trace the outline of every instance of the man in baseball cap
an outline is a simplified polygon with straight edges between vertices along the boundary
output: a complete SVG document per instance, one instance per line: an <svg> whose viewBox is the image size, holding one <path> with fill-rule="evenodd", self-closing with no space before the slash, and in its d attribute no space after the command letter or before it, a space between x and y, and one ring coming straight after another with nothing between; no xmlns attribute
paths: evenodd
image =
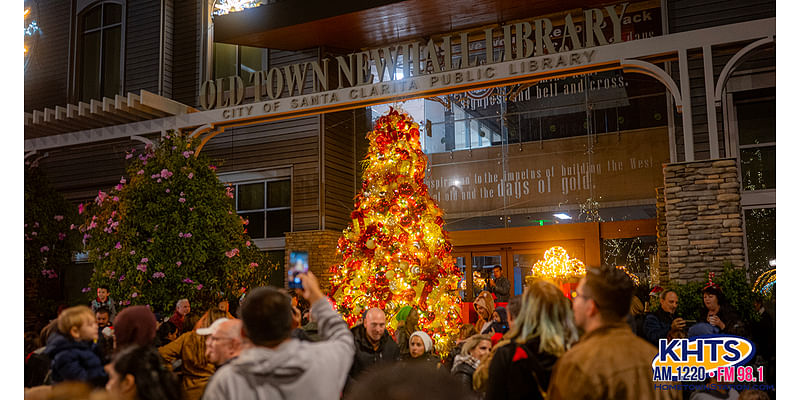
<svg viewBox="0 0 800 400"><path fill-rule="evenodd" d="M242 324L240 320L236 319L220 318L215 321L207 328L201 328L197 330L197 335L207 336L205 357L218 368L238 356L243 348L243 343L241 333Z"/></svg>

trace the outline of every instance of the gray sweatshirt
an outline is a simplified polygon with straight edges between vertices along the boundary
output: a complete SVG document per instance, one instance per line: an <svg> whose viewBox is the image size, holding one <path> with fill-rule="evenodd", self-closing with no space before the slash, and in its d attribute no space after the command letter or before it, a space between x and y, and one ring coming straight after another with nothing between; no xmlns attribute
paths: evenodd
<svg viewBox="0 0 800 400"><path fill-rule="evenodd" d="M232 399L323 399L339 400L348 372L352 364L355 350L353 337L341 316L333 310L327 299L323 298L312 305L311 312L314 320L318 323L320 335L324 340L316 343L291 339L273 349L257 346L244 351L234 360L220 368L212 377L203 394L203 400Z"/></svg>

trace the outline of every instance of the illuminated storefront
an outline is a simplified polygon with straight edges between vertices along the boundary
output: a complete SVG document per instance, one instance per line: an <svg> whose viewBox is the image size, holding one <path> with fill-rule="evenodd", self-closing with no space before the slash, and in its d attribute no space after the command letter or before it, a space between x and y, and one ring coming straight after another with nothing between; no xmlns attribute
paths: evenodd
<svg viewBox="0 0 800 400"><path fill-rule="evenodd" d="M167 3L162 22L153 31L167 33L156 51L142 55L158 78L151 82L129 54L139 49L123 40L130 58L122 60L124 92L95 99L84 98L80 84L70 84L60 99L46 98L31 85L32 99L26 105L26 154L50 154L40 161L72 199L83 199L108 183L104 175L95 176L80 162L148 141L170 128L202 137L204 151L223 162L219 172L242 192L280 193L257 204L243 204L239 213L264 220L257 245L281 259L291 250L313 248L311 267L322 275L336 259L335 241L349 221L353 197L360 186L360 164L366 147L364 136L374 119L391 106L408 111L422 126L422 146L428 158L426 185L444 211L459 266L486 274L484 268L502 264L516 294L524 290L524 278L548 248L558 245L588 265L622 265L647 282L697 279L700 264L717 268L727 261L759 271L775 250L762 243L745 244L744 231L764 232L774 218L774 132L757 119L774 101L774 13L756 17L746 11L724 23L706 23L691 29L680 13L680 3L654 1L526 6L484 16L476 8L459 22L447 11L418 2L384 2L369 9L322 7L319 19L302 16L301 9L284 1L264 2L257 7L223 15L224 4L195 6ZM695 189L693 170L713 169L706 180L722 195L737 195L718 228L733 236L726 244L708 244L713 251L694 254L680 247L718 234L717 227L687 227L674 195ZM372 20L382 15L410 28L389 34ZM474 274L466 273L464 300L471 300ZM734 188L723 176L732 167L741 183ZM29 72L31 81L53 72L42 66ZM132 8L121 23L131 26L140 15ZM83 6L71 11L76 22L89 13ZM121 168L108 157L109 177ZM295 15L294 24L280 21L285 15ZM197 16L198 24L175 17ZM707 202L702 193L691 201ZM68 40L82 32L65 32Z"/></svg>

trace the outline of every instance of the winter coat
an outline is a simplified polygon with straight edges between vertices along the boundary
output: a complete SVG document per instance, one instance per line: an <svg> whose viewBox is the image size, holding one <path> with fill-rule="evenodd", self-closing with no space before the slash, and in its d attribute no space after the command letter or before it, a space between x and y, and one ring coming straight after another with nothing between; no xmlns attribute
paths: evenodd
<svg viewBox="0 0 800 400"><path fill-rule="evenodd" d="M486 290L494 294L497 298L496 302L508 302L510 290L510 282L506 277L502 276L498 278L494 278L494 287L487 284Z"/></svg>
<svg viewBox="0 0 800 400"><path fill-rule="evenodd" d="M667 313L663 308L659 308L656 312L647 314L645 318L643 326L644 334L644 338L652 344L658 347L658 341L663 338L666 339L672 323L675 318L674 314Z"/></svg>
<svg viewBox="0 0 800 400"><path fill-rule="evenodd" d="M620 322L605 325L585 334L578 343L563 355L553 369L548 392L548 400L575 399L604 399L629 400L650 399L654 400L679 399L682 395L677 389L663 390L654 386L653 381L652 361L658 351L656 347L635 335L626 323Z"/></svg>
<svg viewBox="0 0 800 400"><path fill-rule="evenodd" d="M498 348L490 362L488 373L487 390L486 399L543 399L542 393L547 391L553 368L558 358L550 353L539 352L539 341L538 337L529 340L523 344L513 342Z"/></svg>
<svg viewBox="0 0 800 400"><path fill-rule="evenodd" d="M105 372L100 358L95 352L95 347L93 343L84 341L75 341L60 333L54 333L49 337L45 351L51 360L51 379L53 383L65 381L83 381L98 386L103 386L108 378Z"/></svg>
<svg viewBox="0 0 800 400"><path fill-rule="evenodd" d="M25 387L27 388L45 384L45 380L51 367L51 361L45 352L46 347L40 347L26 356L24 371Z"/></svg>
<svg viewBox="0 0 800 400"><path fill-rule="evenodd" d="M433 368L437 368L441 361L439 357L434 354L427 352L422 355L418 357L414 358L410 356L410 352L409 355L401 356L401 361L405 364L411 366L423 366Z"/></svg>
<svg viewBox="0 0 800 400"><path fill-rule="evenodd" d="M716 314L725 325L725 328L718 333L725 334L736 335L738 336L749 337L748 331L745 325L738 315L733 309L732 307L726 304L722 304ZM709 313L709 310L702 306L701 310L699 322L707 322Z"/></svg>
<svg viewBox="0 0 800 400"><path fill-rule="evenodd" d="M273 348L257 346L246 349L235 359L221 367L210 381L203 396L203 400L240 399L244 400L255 399L323 399L338 400L347 377L347 372L353 360L354 342L345 322L333 309L326 299L319 299L311 308L313 320L317 322L323 341L313 342L290 339Z"/></svg>
<svg viewBox="0 0 800 400"><path fill-rule="evenodd" d="M375 350L367 338L366 329L363 325L356 325L351 330L355 345L355 356L349 374L350 379L357 379L359 375L374 365L386 362L394 362L400 360L399 348L386 330L382 336L377 350Z"/></svg>
<svg viewBox="0 0 800 400"><path fill-rule="evenodd" d="M473 375L480 362L480 361L469 355L462 355L460 354L455 356L453 366L451 372L463 385L468 391L473 391Z"/></svg>
<svg viewBox="0 0 800 400"><path fill-rule="evenodd" d="M159 348L158 351L167 363L171 364L178 359L182 360L181 386L186 393L186 400L195 400L200 398L206 385L215 371L214 365L207 360L205 356L205 344L206 336L197 335L194 330L181 335L175 340Z"/></svg>

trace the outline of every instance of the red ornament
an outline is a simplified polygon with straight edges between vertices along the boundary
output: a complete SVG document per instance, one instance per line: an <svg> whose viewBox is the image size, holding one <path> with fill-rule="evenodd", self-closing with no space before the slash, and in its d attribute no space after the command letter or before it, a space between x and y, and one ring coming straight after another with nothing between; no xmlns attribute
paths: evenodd
<svg viewBox="0 0 800 400"><path fill-rule="evenodd" d="M401 183L398 189L399 193L404 196L410 196L414 193L414 189L410 184L406 183Z"/></svg>

